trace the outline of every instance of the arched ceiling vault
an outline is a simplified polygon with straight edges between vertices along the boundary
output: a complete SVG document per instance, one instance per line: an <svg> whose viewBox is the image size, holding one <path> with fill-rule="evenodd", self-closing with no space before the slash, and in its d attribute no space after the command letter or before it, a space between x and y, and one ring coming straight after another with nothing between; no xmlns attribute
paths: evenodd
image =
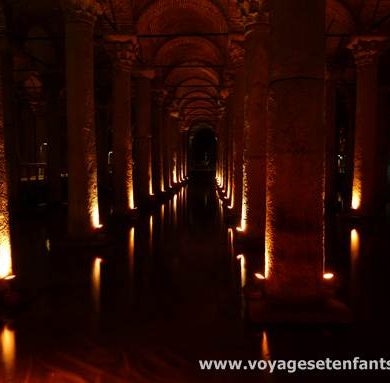
<svg viewBox="0 0 390 383"><path fill-rule="evenodd" d="M243 10L248 1L218 0L95 0L102 4L103 13L97 24L97 36L107 33L137 34L140 45L141 65L155 70L160 74L159 83L169 94L169 101L182 109L182 117L186 122L204 119L215 119L219 111L218 98L221 90L225 85L223 81L225 70L229 63L229 49L232 37L243 33L245 19ZM353 34L382 33L390 35L390 0L327 0L327 18L326 22L327 44L327 54L329 58L344 57L347 53L346 46ZM64 0L3 0L10 32L13 36L22 35L28 40L37 36L30 36L26 33L45 19L48 25L47 34L50 40L50 33L59 35L64 32L58 27L62 23L50 21L55 19L46 15L61 15L61 5ZM251 0L252 3L261 3L267 0ZM44 13L44 9L53 11ZM206 113L204 104L208 105ZM88 2L93 0L77 0ZM37 50L33 49L34 56Z"/></svg>

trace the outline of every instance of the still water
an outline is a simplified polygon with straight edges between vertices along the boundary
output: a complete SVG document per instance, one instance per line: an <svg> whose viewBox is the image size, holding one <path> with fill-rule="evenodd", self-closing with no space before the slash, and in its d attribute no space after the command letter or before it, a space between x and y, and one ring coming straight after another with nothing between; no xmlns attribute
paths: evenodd
<svg viewBox="0 0 390 383"><path fill-rule="evenodd" d="M241 372L222 373L200 372L198 359L290 359L351 358L355 356L370 358L390 357L389 307L390 261L388 226L382 222L356 227L339 219L329 218L327 225L327 266L335 275L333 288L336 295L351 307L356 318L353 325L342 327L293 327L262 328L251 326L246 320L245 289L256 284L256 273L262 272L263 259L260 254L238 250L235 241L235 231L224 223L222 206L217 197L212 178L198 175L168 201L131 224L118 223L107 226L107 241L104 246L93 248L76 248L59 240L64 224L63 220L46 216L25 217L16 221L14 233L16 237L15 259L18 286L23 300L20 308L0 328L0 382L53 382L57 383L108 382L158 383L271 381L278 382L292 378L284 374Z"/></svg>

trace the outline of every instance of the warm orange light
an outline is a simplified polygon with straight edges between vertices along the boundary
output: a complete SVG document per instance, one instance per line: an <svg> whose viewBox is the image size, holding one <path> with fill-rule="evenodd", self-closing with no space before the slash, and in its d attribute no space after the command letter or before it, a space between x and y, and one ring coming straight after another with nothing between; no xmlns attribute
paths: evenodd
<svg viewBox="0 0 390 383"><path fill-rule="evenodd" d="M99 229L103 227L102 226L100 223L100 220L98 203L96 202L97 203L93 206L91 218L92 227L95 229Z"/></svg>
<svg viewBox="0 0 390 383"><path fill-rule="evenodd" d="M267 231L266 229L265 249L265 256L264 275L266 279L268 279L270 274L271 257L270 254L271 248L272 238L269 232L271 230ZM268 236L267 234L268 231Z"/></svg>
<svg viewBox="0 0 390 383"><path fill-rule="evenodd" d="M359 173L357 169L355 169L355 173L353 181L352 200L352 209L357 210L360 208L361 204L361 181L358 173Z"/></svg>
<svg viewBox="0 0 390 383"><path fill-rule="evenodd" d="M149 226L150 232L152 235L153 231L153 215L151 215L149 221Z"/></svg>
<svg viewBox="0 0 390 383"><path fill-rule="evenodd" d="M128 197L128 205L131 210L135 209L134 194L134 190L133 171L133 164L131 160L130 160L128 161L127 162L127 176L126 185Z"/></svg>
<svg viewBox="0 0 390 383"><path fill-rule="evenodd" d="M357 210L359 209L361 203L360 200L360 196L358 194L354 192L352 198L352 209Z"/></svg>
<svg viewBox="0 0 390 383"><path fill-rule="evenodd" d="M353 259L356 259L358 257L360 249L360 236L358 231L356 230L358 229L352 229L351 232L351 255Z"/></svg>
<svg viewBox="0 0 390 383"><path fill-rule="evenodd" d="M134 196L133 189L131 189L129 193L129 206L131 210L135 209Z"/></svg>
<svg viewBox="0 0 390 383"><path fill-rule="evenodd" d="M161 192L165 192L164 180L162 179L160 183L160 188Z"/></svg>
<svg viewBox="0 0 390 383"><path fill-rule="evenodd" d="M270 348L268 338L267 332L263 330L262 335L261 352L261 356L263 360L270 360L271 356Z"/></svg>
<svg viewBox="0 0 390 383"><path fill-rule="evenodd" d="M172 176L173 184L177 184L177 155L178 154L174 153L173 158L173 163Z"/></svg>
<svg viewBox="0 0 390 383"><path fill-rule="evenodd" d="M10 240L8 230L8 226L7 228L3 228L2 233L0 230L0 279L3 279L11 275L12 275L12 268L11 247Z"/></svg>
<svg viewBox="0 0 390 383"><path fill-rule="evenodd" d="M264 280L265 278L263 274L259 273L255 273L255 277L260 280Z"/></svg>
<svg viewBox="0 0 390 383"><path fill-rule="evenodd" d="M329 272L323 274L323 279L326 280L332 280L334 278L334 274Z"/></svg>
<svg viewBox="0 0 390 383"><path fill-rule="evenodd" d="M134 258L135 240L135 229L136 228L132 227L129 232L129 256L131 260Z"/></svg>
<svg viewBox="0 0 390 383"><path fill-rule="evenodd" d="M100 307L100 296L101 274L101 269L102 259L100 258L96 258L93 263L92 270L92 293L95 304L98 311L99 311Z"/></svg>
<svg viewBox="0 0 390 383"><path fill-rule="evenodd" d="M247 169L244 163L243 170L243 192L241 210L241 219L240 226L236 229L240 232L245 232L245 231L247 227L247 202L248 200L247 196L248 190L247 173Z"/></svg>
<svg viewBox="0 0 390 383"><path fill-rule="evenodd" d="M243 254L241 254L239 255L240 265L240 271L241 281L241 285L242 289L244 286L245 288L247 277L246 260Z"/></svg>
<svg viewBox="0 0 390 383"><path fill-rule="evenodd" d="M174 221L175 226L177 223L177 198L178 198L176 194L175 194L173 198L173 205Z"/></svg>
<svg viewBox="0 0 390 383"><path fill-rule="evenodd" d="M234 256L234 232L232 228L228 228L228 242L230 249L231 256Z"/></svg>
<svg viewBox="0 0 390 383"><path fill-rule="evenodd" d="M14 368L15 362L16 349L15 334L14 330L10 329L6 324L0 333L1 352L2 360L6 370L9 374Z"/></svg>

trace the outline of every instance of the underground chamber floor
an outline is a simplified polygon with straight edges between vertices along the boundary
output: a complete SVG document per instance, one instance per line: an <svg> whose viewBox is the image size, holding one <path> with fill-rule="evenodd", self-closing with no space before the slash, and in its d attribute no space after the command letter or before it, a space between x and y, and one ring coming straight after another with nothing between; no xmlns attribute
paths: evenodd
<svg viewBox="0 0 390 383"><path fill-rule="evenodd" d="M237 252L234 243L234 231L224 223L223 210L216 194L214 182L211 177L197 176L168 201L148 214L142 214L134 224L113 224L108 231L109 244L103 247L78 249L67 246L56 246L57 231L61 229L61 222L43 218L26 218L15 221L17 286L22 298L22 304L11 320L5 320L0 329L1 382L113 382L163 382L182 383L200 382L285 381L293 376L284 371L274 374L257 371L201 371L198 361L212 359L233 360L354 358L390 358L390 334L388 326L389 253L388 225L355 227L332 220L330 224L332 236L328 266L335 272L337 293L355 312L355 323L346 327L295 328L283 327L261 329L248 325L245 316L244 285L253 283L255 273L260 269L261 259L258 254ZM325 374L340 377L342 373L333 372ZM307 372L300 379L311 378ZM374 376L388 372L373 372Z"/></svg>

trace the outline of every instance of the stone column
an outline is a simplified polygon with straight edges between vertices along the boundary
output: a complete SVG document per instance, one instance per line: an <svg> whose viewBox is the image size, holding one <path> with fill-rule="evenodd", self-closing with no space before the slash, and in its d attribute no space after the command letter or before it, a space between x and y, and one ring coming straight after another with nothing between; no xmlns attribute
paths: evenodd
<svg viewBox="0 0 390 383"><path fill-rule="evenodd" d="M163 170L164 188L167 193L171 188L170 180L170 163L169 146L169 142L168 127L169 129L168 121L169 117L168 112L166 108L162 107L162 142L163 146L162 150Z"/></svg>
<svg viewBox="0 0 390 383"><path fill-rule="evenodd" d="M47 128L48 140L48 157L47 168L49 199L49 203L53 206L57 205L62 202L62 191L61 168L61 132L66 130L66 127L60 126L66 123L61 119L60 110L60 87L54 78L49 78L47 82L47 122L48 130ZM59 127L64 129L58 129Z"/></svg>
<svg viewBox="0 0 390 383"><path fill-rule="evenodd" d="M8 196L8 184L9 180L6 160L7 156L6 154L5 133L5 123L3 103L3 79L4 75L3 71L4 61L5 36L5 30L3 10L0 4L0 279L4 279L12 274L11 240L10 235L9 201Z"/></svg>
<svg viewBox="0 0 390 383"><path fill-rule="evenodd" d="M353 190L352 197L352 208L357 215L362 216L372 216L377 214L380 207L377 204L376 193L378 160L377 151L377 146L381 139L378 134L379 130L378 117L378 64L379 56L383 49L385 44L385 38L380 36L359 36L352 40L349 46L353 53L357 68L356 110L355 131L354 158Z"/></svg>
<svg viewBox="0 0 390 383"><path fill-rule="evenodd" d="M246 74L244 65L245 51L238 43L233 43L230 48L230 53L231 59L234 69L234 88L233 103L234 107L233 112L233 140L232 144L233 154L233 199L231 204L233 216L238 219L240 219L242 215L243 197L243 170L244 120L244 109L246 86Z"/></svg>
<svg viewBox="0 0 390 383"><path fill-rule="evenodd" d="M166 92L162 90L157 92L156 99L157 116L156 117L156 131L158 139L157 142L158 157L158 161L157 165L159 168L158 176L159 174L158 184L160 192L165 192L169 190L169 183L167 179L169 173L168 166L167 158L166 145L165 140L166 140L164 107Z"/></svg>
<svg viewBox="0 0 390 383"><path fill-rule="evenodd" d="M178 112L176 108L171 106L169 110L167 130L168 144L168 150L170 173L170 184L172 188L179 183L178 174L178 128L179 130L178 123Z"/></svg>
<svg viewBox="0 0 390 383"><path fill-rule="evenodd" d="M325 94L326 144L326 163L325 167L326 171L325 176L325 209L331 213L334 213L336 207L337 197L337 140L336 117L336 74L334 69L331 64L328 63L326 73Z"/></svg>
<svg viewBox="0 0 390 383"><path fill-rule="evenodd" d="M188 176L188 133L189 129L188 127L184 127L181 133L182 134L183 156L183 179L186 180Z"/></svg>
<svg viewBox="0 0 390 383"><path fill-rule="evenodd" d="M94 76L94 44L93 37L94 25L98 11L97 3L89 1L87 2L70 0L65 2L66 22L65 30L66 38L65 44L66 48L66 80L67 102L68 148L68 169L69 173L68 184L69 191L68 204L68 230L71 237L83 237L87 236L100 226L97 183L97 174L95 132Z"/></svg>
<svg viewBox="0 0 390 383"><path fill-rule="evenodd" d="M153 92L152 119L152 151L151 149L152 157L152 180L153 192L155 195L160 194L161 190L161 164L162 160L161 157L160 122L160 117L158 111L159 96L157 92Z"/></svg>
<svg viewBox="0 0 390 383"><path fill-rule="evenodd" d="M325 30L325 0L297 0L293 1L276 0L272 1L271 67L271 78L268 99L267 164L266 263L265 267L266 293L271 300L308 302L319 299L322 291L324 245L324 160L325 138L324 115Z"/></svg>
<svg viewBox="0 0 390 383"><path fill-rule="evenodd" d="M253 24L248 25L246 39L246 71L247 75L246 82L247 91L245 101L244 153L243 182L243 200L241 222L242 235L247 239L260 239L264 244L265 228L266 152L266 109L269 78L269 40L270 36L269 18L267 14L259 14Z"/></svg>
<svg viewBox="0 0 390 383"><path fill-rule="evenodd" d="M127 215L135 209L133 181L133 139L131 121L131 72L132 66L137 57L138 48L138 44L136 36L111 36L106 36L106 40L111 43L108 47L113 57L114 63L113 98L113 124L112 129L113 171L114 205L114 213L118 215Z"/></svg>
<svg viewBox="0 0 390 383"><path fill-rule="evenodd" d="M143 205L149 202L152 195L153 195L152 184L152 167L151 152L152 148L151 123L151 80L153 77L152 73L146 72L140 73L136 80L137 85L136 92L136 123L134 135L134 149L135 171L136 195L136 201L137 205Z"/></svg>

